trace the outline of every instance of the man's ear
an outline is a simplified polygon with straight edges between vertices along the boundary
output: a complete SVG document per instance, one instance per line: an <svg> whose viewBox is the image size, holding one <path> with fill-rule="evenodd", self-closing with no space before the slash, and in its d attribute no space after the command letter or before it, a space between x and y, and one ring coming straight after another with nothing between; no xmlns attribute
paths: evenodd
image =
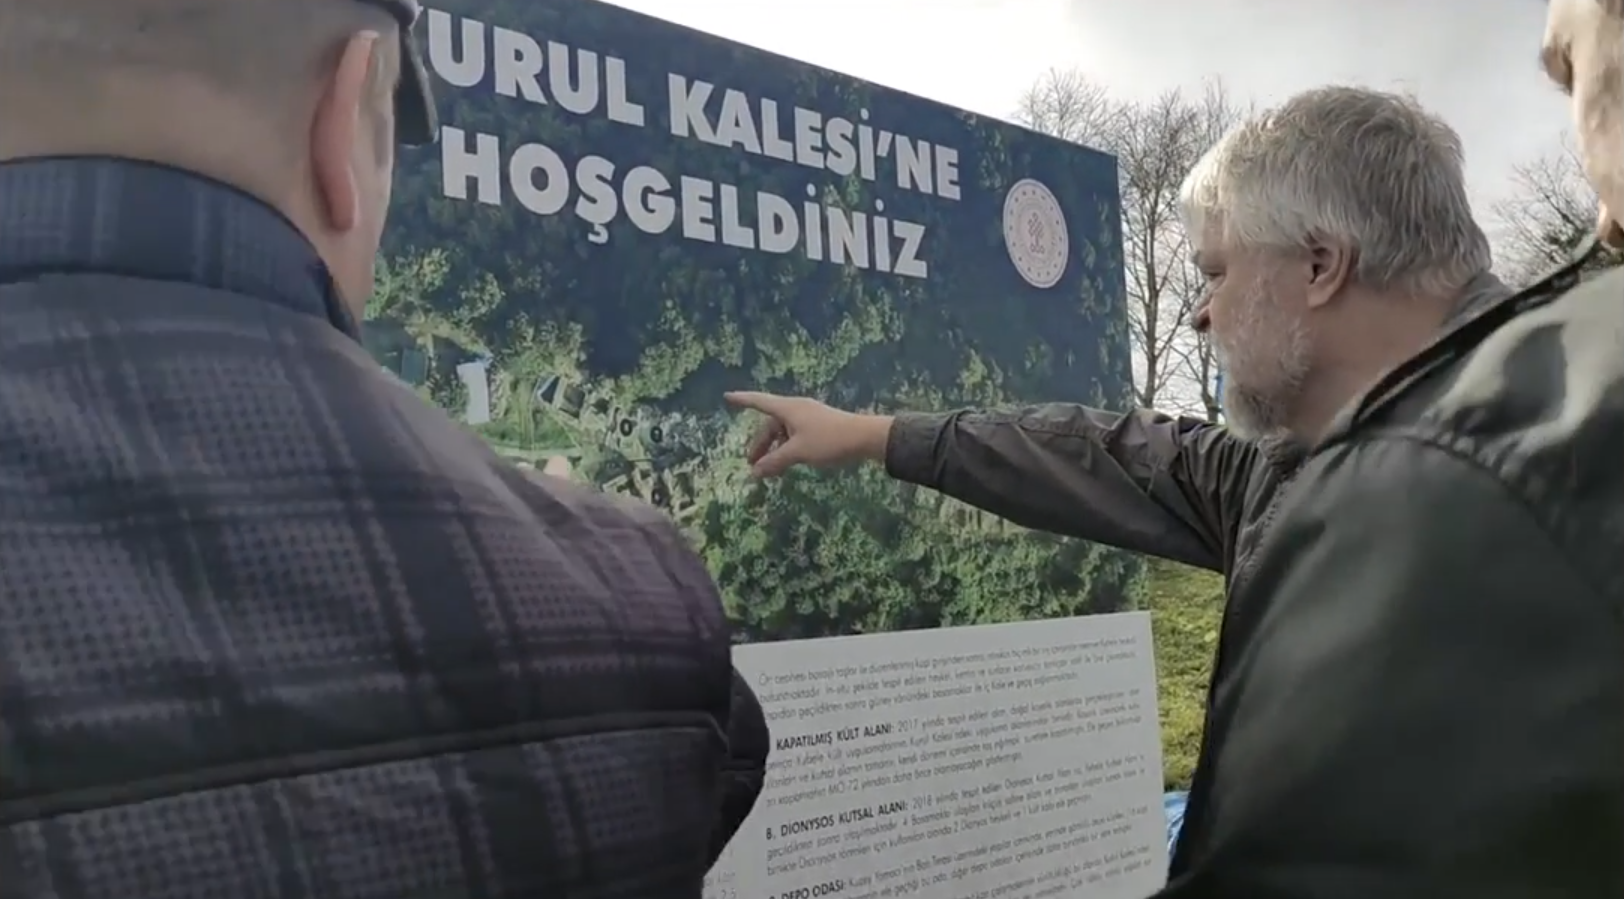
<svg viewBox="0 0 1624 899"><path fill-rule="evenodd" d="M344 45L319 99L311 133L311 153L313 172L329 227L338 232L347 232L359 224L361 217L360 187L354 165L354 152L363 128L369 71L374 63L374 55L383 49L376 32L363 32L352 36Z"/></svg>
<svg viewBox="0 0 1624 899"><path fill-rule="evenodd" d="M1308 279L1307 292L1308 305L1312 308L1328 305L1351 280L1356 262L1356 254L1344 244L1315 241L1308 250Z"/></svg>

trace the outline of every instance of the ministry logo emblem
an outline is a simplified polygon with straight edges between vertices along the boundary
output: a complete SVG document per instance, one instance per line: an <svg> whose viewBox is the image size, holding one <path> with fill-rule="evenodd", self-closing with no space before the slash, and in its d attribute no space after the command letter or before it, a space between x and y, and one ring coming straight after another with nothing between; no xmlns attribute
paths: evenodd
<svg viewBox="0 0 1624 899"><path fill-rule="evenodd" d="M1064 276L1069 258L1069 234L1063 213L1055 196L1044 184L1032 179L1021 179L1008 190L1003 209L1003 236L1011 262L1023 279L1033 286L1043 290L1052 287Z"/></svg>

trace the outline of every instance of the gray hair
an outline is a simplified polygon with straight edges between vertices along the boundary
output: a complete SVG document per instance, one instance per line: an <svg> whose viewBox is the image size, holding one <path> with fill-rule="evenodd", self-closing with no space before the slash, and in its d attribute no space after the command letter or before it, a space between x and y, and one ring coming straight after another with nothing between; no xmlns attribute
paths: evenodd
<svg viewBox="0 0 1624 899"><path fill-rule="evenodd" d="M1181 189L1181 207L1192 240L1199 244L1209 225L1217 225L1225 242L1251 248L1306 249L1313 243L1333 243L1355 252L1355 278L1370 287L1448 293L1491 268L1492 256L1487 238L1473 216L1464 182L1462 141L1452 128L1408 97L1361 88L1327 87L1300 93L1274 109L1231 130L1192 168Z"/></svg>

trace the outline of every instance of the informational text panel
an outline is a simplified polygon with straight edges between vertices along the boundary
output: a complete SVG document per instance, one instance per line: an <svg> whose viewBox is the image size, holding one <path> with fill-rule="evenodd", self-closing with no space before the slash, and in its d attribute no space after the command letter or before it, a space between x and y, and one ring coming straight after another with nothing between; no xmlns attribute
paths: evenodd
<svg viewBox="0 0 1624 899"><path fill-rule="evenodd" d="M1148 614L1124 613L1001 625L951 628L739 646L735 663L756 689L771 725L774 749L764 794L708 880L707 899L884 899L919 896L935 899L1039 899L1085 895L1089 899L1141 899L1163 884L1167 866L1154 660Z"/></svg>

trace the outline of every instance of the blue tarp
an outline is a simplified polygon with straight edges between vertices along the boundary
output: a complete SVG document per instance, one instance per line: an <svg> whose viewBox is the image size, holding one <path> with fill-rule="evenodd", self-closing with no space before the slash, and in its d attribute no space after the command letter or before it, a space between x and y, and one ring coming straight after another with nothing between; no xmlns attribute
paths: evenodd
<svg viewBox="0 0 1624 899"><path fill-rule="evenodd" d="M1169 854L1173 852L1183 823L1188 796L1186 791L1164 793L1164 810L1166 818L1167 836L1167 843Z"/></svg>

